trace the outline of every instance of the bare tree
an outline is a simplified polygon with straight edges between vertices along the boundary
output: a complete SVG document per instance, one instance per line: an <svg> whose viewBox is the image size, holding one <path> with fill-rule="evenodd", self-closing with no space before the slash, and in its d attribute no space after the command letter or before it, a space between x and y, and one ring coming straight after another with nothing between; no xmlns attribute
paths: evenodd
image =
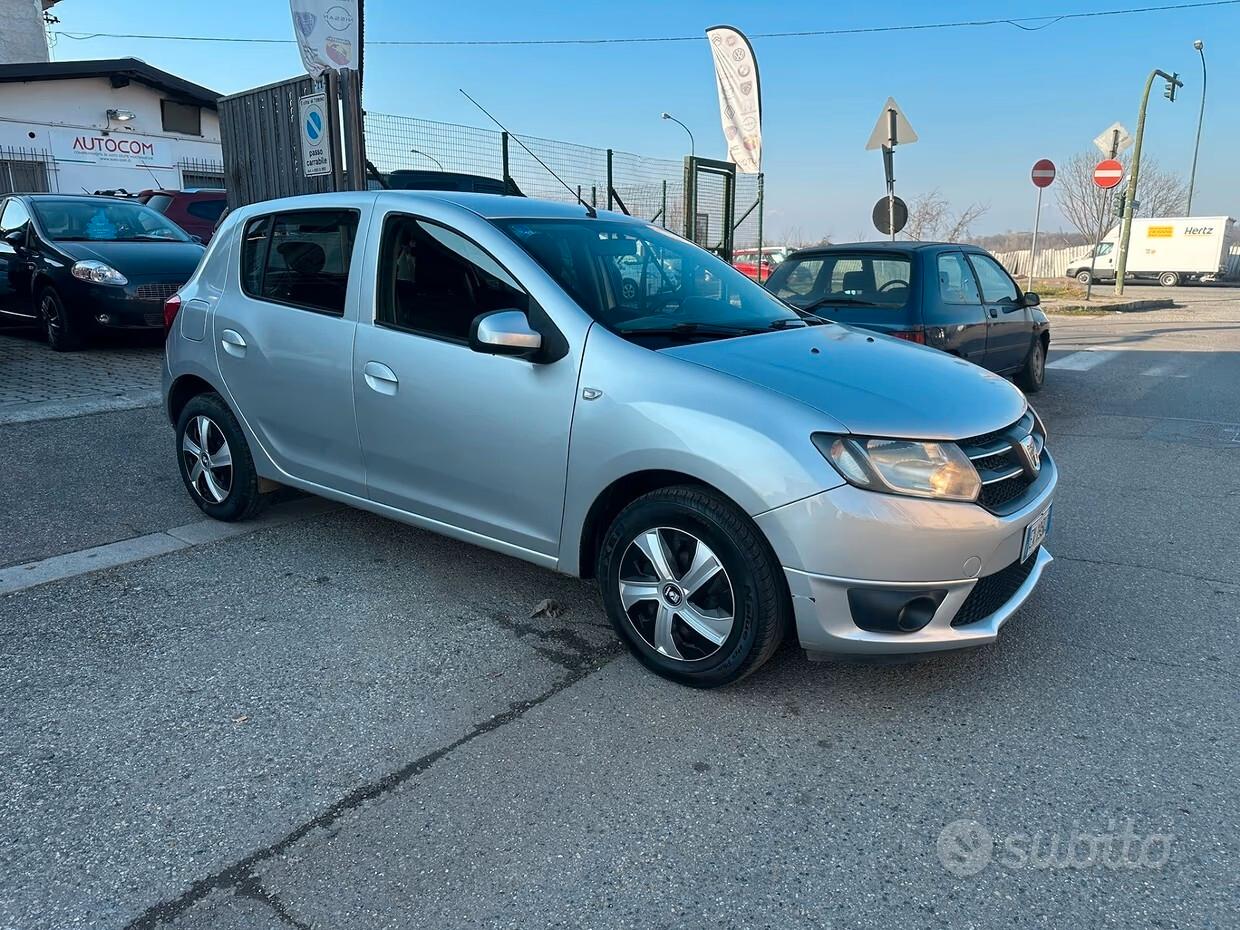
<svg viewBox="0 0 1240 930"><path fill-rule="evenodd" d="M1077 154L1059 167L1054 187L1058 206L1065 219L1090 243L1097 236L1100 225L1104 234L1115 226L1118 219L1115 209L1116 194L1123 190L1123 186L1110 190L1101 190L1093 182L1094 167L1099 160L1097 153L1086 151ZM1148 158L1143 161L1136 198L1139 205L1133 215L1152 217L1175 215L1183 211L1187 198L1186 185L1180 176L1162 169L1156 162ZM1127 158L1122 158L1126 177L1131 167Z"/></svg>
<svg viewBox="0 0 1240 930"><path fill-rule="evenodd" d="M961 241L968 237L970 226L988 211L988 204L972 203L959 212L953 211L946 199L936 189L913 198L909 207L909 219L903 231L908 238L916 241L935 240L952 242Z"/></svg>

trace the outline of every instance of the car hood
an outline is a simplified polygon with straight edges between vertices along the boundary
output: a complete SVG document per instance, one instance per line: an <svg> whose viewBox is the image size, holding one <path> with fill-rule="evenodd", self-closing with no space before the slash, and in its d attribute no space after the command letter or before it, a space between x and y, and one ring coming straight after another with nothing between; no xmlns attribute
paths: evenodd
<svg viewBox="0 0 1240 930"><path fill-rule="evenodd" d="M104 262L130 278L167 275L171 278L189 279L205 251L203 246L194 242L120 241L92 240L88 241L56 241L55 248L74 261L95 260Z"/></svg>
<svg viewBox="0 0 1240 930"><path fill-rule="evenodd" d="M918 439L964 439L1006 427L1020 418L1027 406L1023 393L1004 379L955 356L875 333L833 324L672 347L663 353L742 379L803 402L842 423L855 435Z"/></svg>

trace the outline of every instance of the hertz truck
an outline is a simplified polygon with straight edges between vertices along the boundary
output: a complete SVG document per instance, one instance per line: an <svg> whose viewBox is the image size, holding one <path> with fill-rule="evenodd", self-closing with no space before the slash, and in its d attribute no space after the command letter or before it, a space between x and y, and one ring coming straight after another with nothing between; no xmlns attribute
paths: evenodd
<svg viewBox="0 0 1240 930"><path fill-rule="evenodd" d="M1180 218L1133 218L1125 280L1156 279L1162 286L1173 287L1187 281L1212 281L1227 277L1230 247L1235 240L1232 229L1234 221L1225 216ZM1114 280L1120 230L1117 225L1100 244L1093 270L1094 280ZM1069 265L1067 275L1086 285L1090 279L1090 254L1086 255Z"/></svg>

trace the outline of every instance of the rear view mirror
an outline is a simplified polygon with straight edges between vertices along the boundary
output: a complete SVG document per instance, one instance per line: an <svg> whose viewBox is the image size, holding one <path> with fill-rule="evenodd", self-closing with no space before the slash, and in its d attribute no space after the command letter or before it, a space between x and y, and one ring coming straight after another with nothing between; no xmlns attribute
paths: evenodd
<svg viewBox="0 0 1240 930"><path fill-rule="evenodd" d="M26 231L24 226L20 228L11 230L4 233L3 239L6 243L15 248L25 245Z"/></svg>
<svg viewBox="0 0 1240 930"><path fill-rule="evenodd" d="M1025 307L1035 307L1040 305L1040 297L1037 293L1031 292L1025 292L1023 302Z"/></svg>
<svg viewBox="0 0 1240 930"><path fill-rule="evenodd" d="M532 329L524 312L514 309L494 311L478 315L472 322L469 337L469 346L474 351L487 354L521 357L530 357L542 349L542 336Z"/></svg>

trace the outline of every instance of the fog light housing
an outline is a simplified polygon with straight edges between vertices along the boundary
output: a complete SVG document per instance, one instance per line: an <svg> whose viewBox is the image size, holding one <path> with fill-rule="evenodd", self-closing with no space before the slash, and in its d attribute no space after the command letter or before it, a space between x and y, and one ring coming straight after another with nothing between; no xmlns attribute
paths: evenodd
<svg viewBox="0 0 1240 930"><path fill-rule="evenodd" d="M97 314L95 318L98 323L105 325L109 324L111 322L111 318L109 314L105 313Z"/></svg>
<svg viewBox="0 0 1240 930"><path fill-rule="evenodd" d="M947 594L947 589L849 588L848 593L849 606L853 621L860 629L872 632L899 634L916 633L928 625Z"/></svg>

